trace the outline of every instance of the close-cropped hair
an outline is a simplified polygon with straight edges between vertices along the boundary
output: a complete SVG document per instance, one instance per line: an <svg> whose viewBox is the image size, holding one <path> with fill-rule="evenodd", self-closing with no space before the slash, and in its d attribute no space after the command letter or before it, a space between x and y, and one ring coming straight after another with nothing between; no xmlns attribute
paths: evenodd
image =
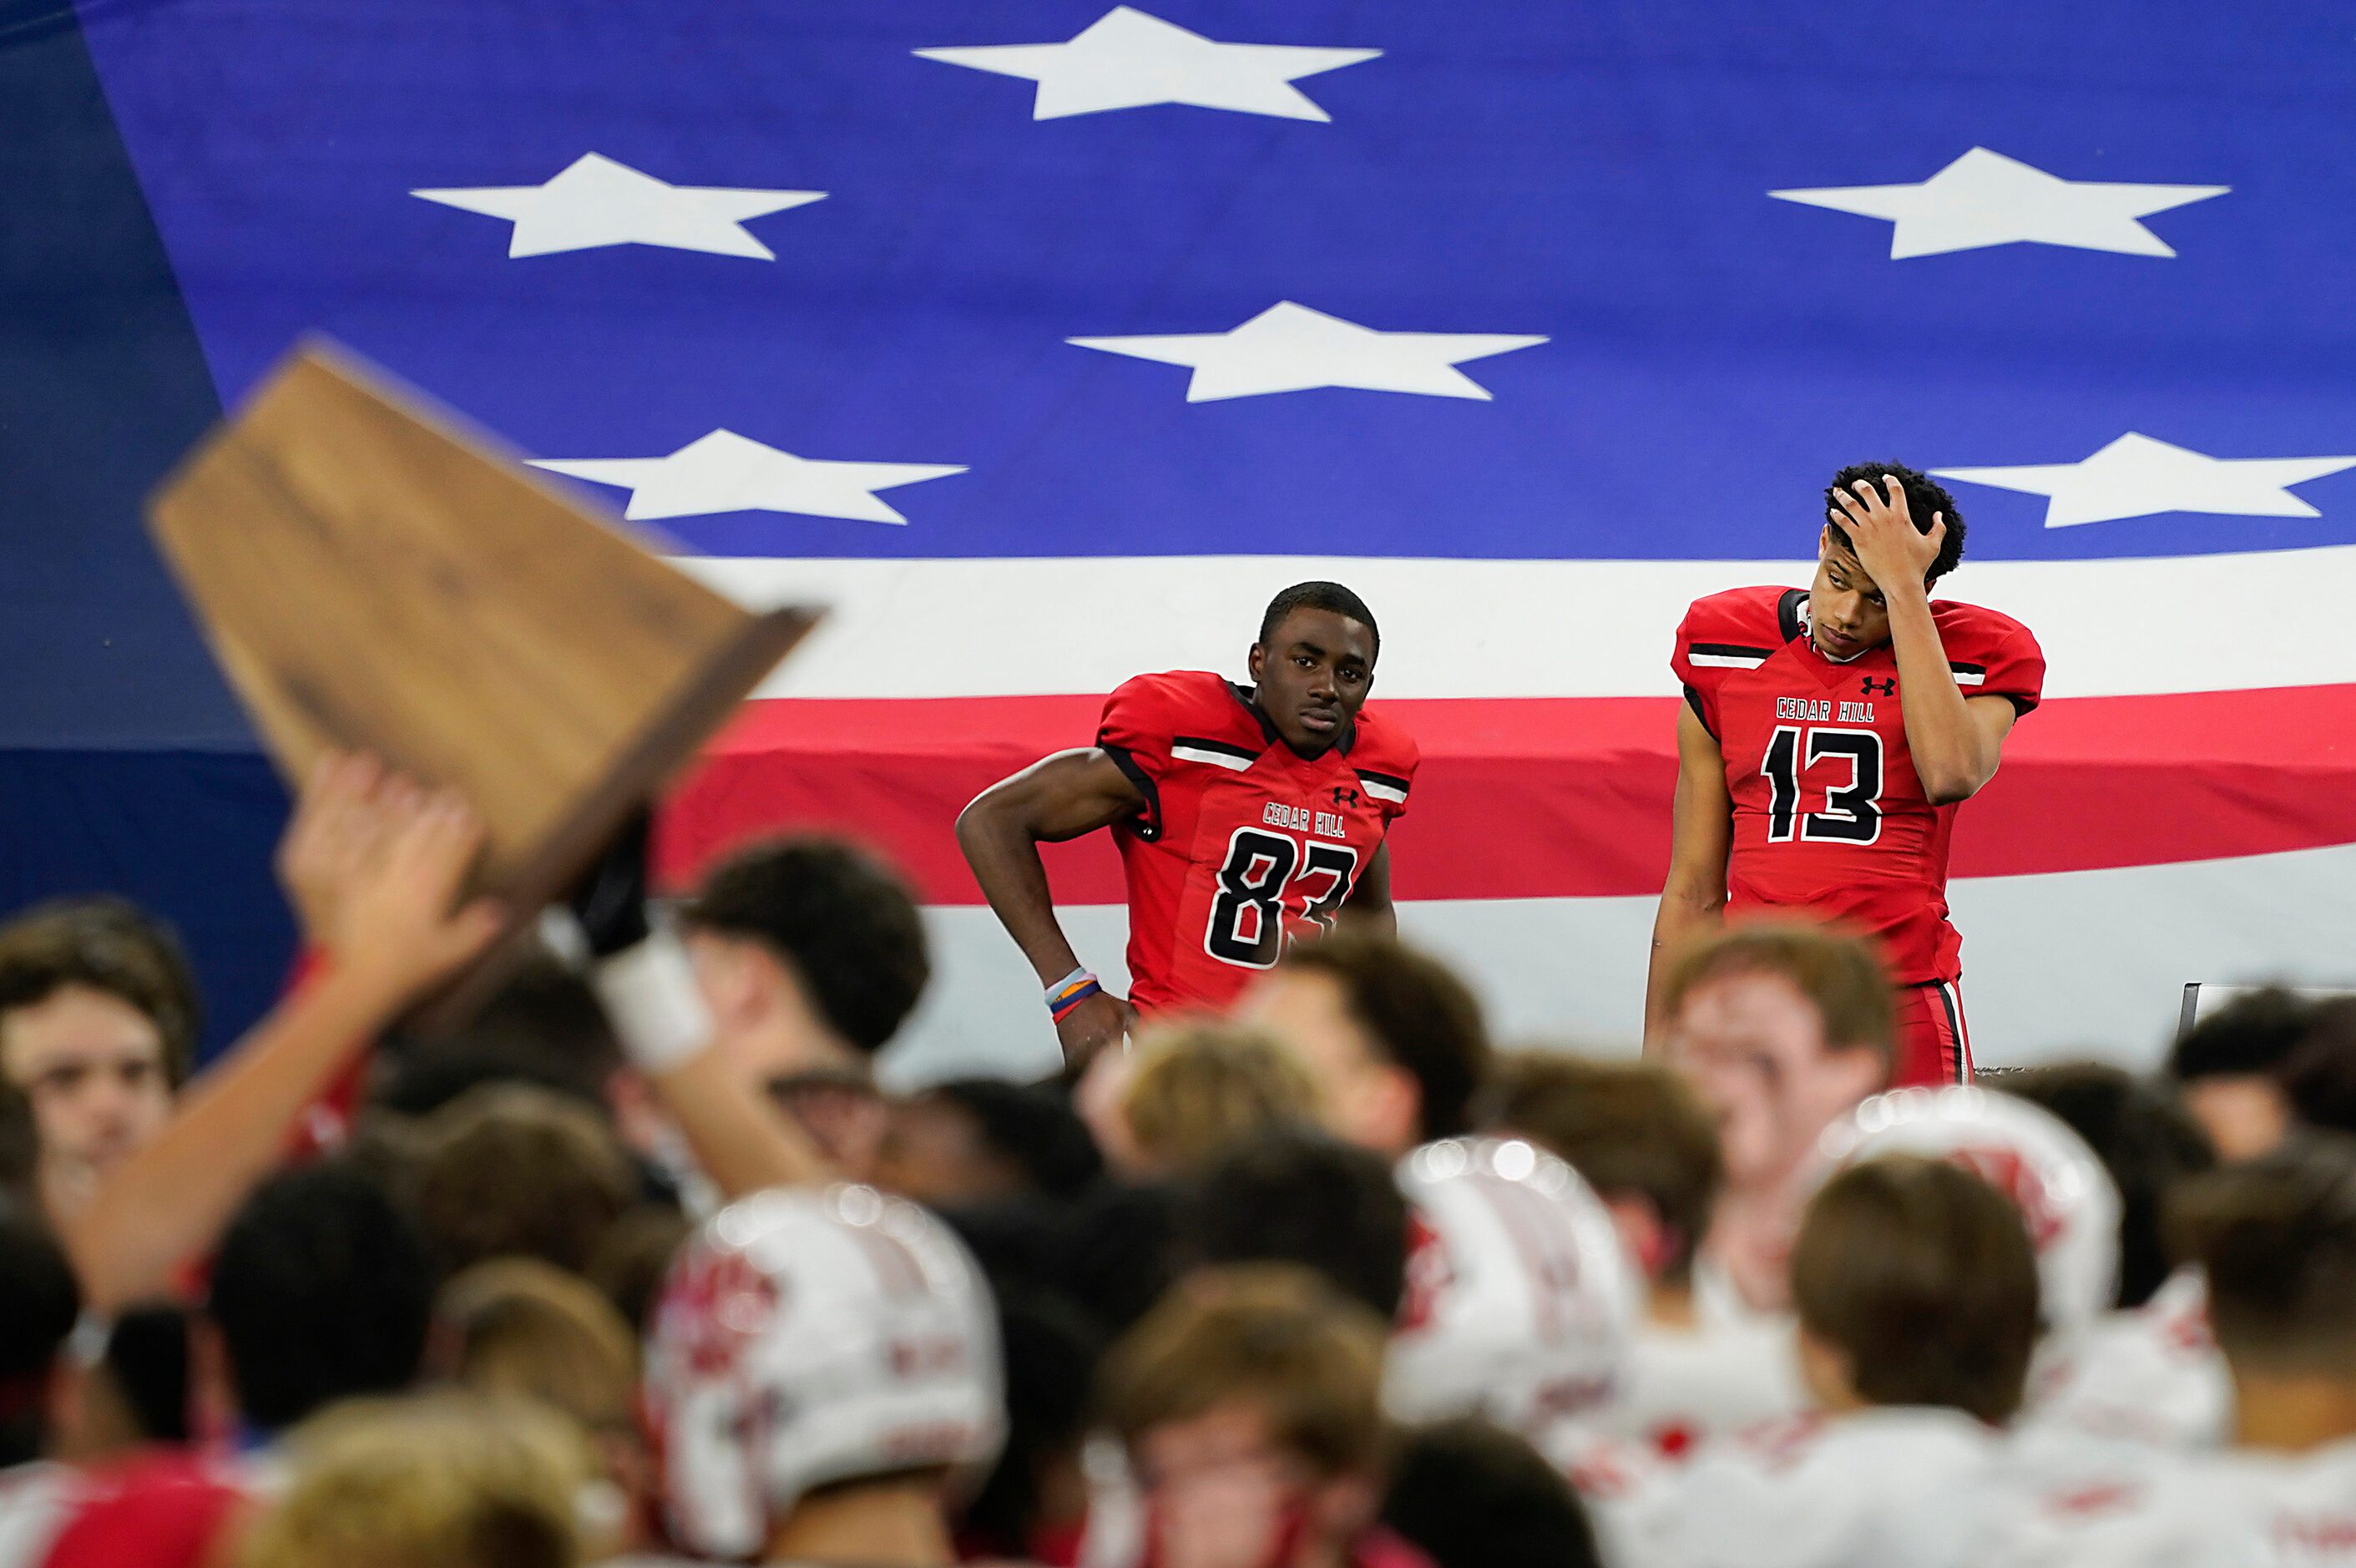
<svg viewBox="0 0 2356 1568"><path fill-rule="evenodd" d="M1688 1282L1696 1251L1708 1228L1724 1174L1716 1125L1683 1077L1655 1064L1597 1060L1561 1053L1532 1051L1505 1057L1480 1101L1483 1124L1526 1136L1566 1161L1602 1197L1634 1196L1650 1206L1669 1237L1670 1251L1656 1266L1664 1282L1677 1286Z"/></svg>
<svg viewBox="0 0 2356 1568"><path fill-rule="evenodd" d="M1707 982L1744 974L1771 974L1786 979L1818 1012L1828 1049L1871 1048L1888 1064L1892 1056L1895 1024L1894 1000L1887 974L1872 949L1863 940L1801 922L1761 921L1729 927L1687 947L1673 962L1663 991L1665 1011L1674 1017L1690 993Z"/></svg>
<svg viewBox="0 0 2356 1568"><path fill-rule="evenodd" d="M837 838L805 836L758 843L739 851L712 871L681 914L691 928L760 941L791 966L825 1023L862 1052L875 1052L893 1037L918 1003L931 974L926 937L913 897L900 877L873 855Z"/></svg>
<svg viewBox="0 0 2356 1568"><path fill-rule="evenodd" d="M1381 634L1373 615L1360 596L1343 585L1328 581L1310 581L1290 585L1274 596L1264 614L1258 639L1261 647L1268 648L1282 621L1294 611L1306 608L1329 612L1365 626L1378 658Z"/></svg>
<svg viewBox="0 0 2356 1568"><path fill-rule="evenodd" d="M1312 1125L1273 1127L1227 1148L1183 1190L1176 1217L1175 1261L1183 1266L1280 1262L1309 1266L1344 1294L1368 1306L1387 1321L1395 1317L1405 1294L1411 1220L1408 1206L1385 1157Z"/></svg>
<svg viewBox="0 0 2356 1568"><path fill-rule="evenodd" d="M1230 1145L1276 1126L1314 1119L1318 1109L1317 1087L1291 1054L1266 1035L1229 1025L1190 1025L1151 1034L1140 1047L1120 1103L1122 1116L1140 1152L1163 1173L1198 1170Z"/></svg>
<svg viewBox="0 0 2356 1568"><path fill-rule="evenodd" d="M418 1216L444 1271L454 1271L500 1256L532 1256L575 1273L586 1273L605 1231L637 1197L638 1176L620 1145L596 1113L562 1093L524 1084L490 1084L470 1091L434 1114L425 1124L424 1150L413 1177Z"/></svg>
<svg viewBox="0 0 2356 1568"><path fill-rule="evenodd" d="M1260 1264L1203 1271L1169 1294L1112 1348L1102 1369L1098 1402L1105 1421L1134 1452L1147 1433L1231 1404L1247 1403L1264 1413L1270 1442L1327 1477L1371 1471L1387 1460L1391 1438L1379 1399L1387 1326L1370 1309L1339 1295L1311 1271L1292 1266Z"/></svg>
<svg viewBox="0 0 2356 1568"><path fill-rule="evenodd" d="M2339 1133L2302 1133L2269 1154L2225 1166L2190 1184L2179 1197L2170 1219L2179 1255L2202 1265L2208 1277L2210 1322L2221 1349L2236 1367L2356 1379L2356 1140Z"/></svg>
<svg viewBox="0 0 2356 1568"><path fill-rule="evenodd" d="M2188 1082L2209 1077L2266 1075L2278 1069L2298 1046L2312 1019L2315 1004L2284 987L2266 986L2242 995L2194 1025L2177 1040L2169 1055L2169 1070L2177 1080Z"/></svg>
<svg viewBox="0 0 2356 1568"><path fill-rule="evenodd" d="M177 1088L191 1070L202 1018L197 991L187 957L174 933L125 899L102 896L56 900L34 907L0 926L0 1030L9 1011L39 1005L63 988L76 984L116 998L149 1019L162 1037L166 1077Z"/></svg>
<svg viewBox="0 0 2356 1568"><path fill-rule="evenodd" d="M1926 583L1933 583L1952 572L1963 558L1965 532L1965 521L1953 495L1937 481L1910 467L1893 462L1853 464L1840 469L1826 487L1825 497L1828 510L1837 512L1837 492L1855 496L1854 486L1860 481L1870 482L1877 496L1884 494L1884 478L1896 478L1905 497L1911 519L1919 532L1929 533L1935 518L1943 518L1944 529L1941 548L1925 575ZM1854 544L1839 523L1828 523L1836 544L1854 556Z"/></svg>
<svg viewBox="0 0 2356 1568"><path fill-rule="evenodd" d="M1317 940L1292 948L1280 961L1283 970L1326 974L1340 986L1348 1015L1372 1038L1379 1055L1414 1078L1419 1090L1420 1138L1429 1140L1459 1135L1470 1130L1470 1101L1488 1070L1491 1048L1480 1004L1465 983L1445 963L1383 934L1344 927Z"/></svg>
<svg viewBox="0 0 2356 1568"><path fill-rule="evenodd" d="M2087 1142L2110 1175L2121 1197L2119 1282L2114 1305L2137 1307L2156 1294L2171 1271L2164 1224L2171 1193L2218 1163L2203 1126L2167 1085L2108 1064L2085 1061L2050 1064L2002 1073L1989 1084L2051 1111Z"/></svg>
<svg viewBox="0 0 2356 1568"><path fill-rule="evenodd" d="M1830 1178L1807 1207L1790 1261L1793 1295L1803 1333L1845 1357L1852 1390L1867 1404L1942 1406L1960 1410L1993 1425L2007 1423L2020 1406L2040 1323L2039 1275L2026 1225L2012 1201L1977 1176L1947 1162L1892 1155L1849 1166Z"/></svg>

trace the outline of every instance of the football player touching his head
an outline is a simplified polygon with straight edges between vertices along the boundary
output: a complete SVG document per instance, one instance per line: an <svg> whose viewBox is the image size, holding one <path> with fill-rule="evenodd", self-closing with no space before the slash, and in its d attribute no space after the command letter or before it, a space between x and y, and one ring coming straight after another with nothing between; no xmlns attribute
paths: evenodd
<svg viewBox="0 0 2356 1568"><path fill-rule="evenodd" d="M1948 918L1945 886L1954 810L1992 779L2011 725L2040 701L2045 659L2028 628L1998 612L1929 596L1931 586L1961 561L1965 529L1952 497L1935 482L1900 464L1844 467L1828 487L1815 577L1810 588L1744 587L1696 600L1679 627L1672 662L1688 700L1680 712L1673 857L1655 929L1645 1034L1657 1042L1663 1024L1661 992L1674 952L1730 914L1776 909L1838 924L1877 940L1899 991L1897 1085L1968 1081L1972 1063L1959 992L1961 940Z"/></svg>
<svg viewBox="0 0 2356 1568"><path fill-rule="evenodd" d="M1283 590L1269 607L1248 656L1249 687L1199 671L1137 676L1108 699L1095 745L1055 754L984 790L958 818L958 839L981 889L1042 982L1066 1058L1076 1066L1124 1035L1141 1015L1225 1007L1254 975L1273 967L1290 941L1330 929L1344 908L1390 927L1387 827L1405 811L1419 752L1406 733L1365 708L1381 640L1371 611L1342 585L1310 581ZM1037 846L1112 828L1123 859L1130 921L1129 999L1108 993L1079 961L1058 923Z"/></svg>

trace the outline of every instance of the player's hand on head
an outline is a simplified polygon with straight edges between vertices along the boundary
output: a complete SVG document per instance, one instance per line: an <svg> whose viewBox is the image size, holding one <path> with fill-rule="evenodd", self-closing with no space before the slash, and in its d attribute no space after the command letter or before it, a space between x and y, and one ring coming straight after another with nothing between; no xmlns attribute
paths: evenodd
<svg viewBox="0 0 2356 1568"><path fill-rule="evenodd" d="M324 935L337 969L364 976L397 998L410 997L477 956L499 931L503 913L495 901L481 897L460 906L457 898L484 842L484 826L461 796L448 790L428 790L404 777L380 772L379 782L355 808L373 845L366 854L338 859L326 886L334 923Z"/></svg>
<svg viewBox="0 0 2356 1568"><path fill-rule="evenodd" d="M1072 1070L1083 1069L1104 1048L1117 1045L1138 1026L1137 1009L1124 998L1102 992L1075 1005L1055 1026L1066 1064Z"/></svg>
<svg viewBox="0 0 2356 1568"><path fill-rule="evenodd" d="M1828 513L1828 521L1847 533L1860 565L1885 595L1905 585L1922 585L1938 555L1945 532L1944 514L1934 512L1927 532L1918 529L1902 487L1895 477L1884 475L1880 486L1868 478L1834 492L1837 504Z"/></svg>

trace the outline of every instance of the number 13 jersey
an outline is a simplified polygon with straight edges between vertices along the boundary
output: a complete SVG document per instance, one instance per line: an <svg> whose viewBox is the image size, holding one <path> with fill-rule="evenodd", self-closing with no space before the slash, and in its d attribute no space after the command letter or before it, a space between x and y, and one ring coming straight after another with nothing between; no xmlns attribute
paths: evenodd
<svg viewBox="0 0 2356 1568"><path fill-rule="evenodd" d="M1809 636L1805 590L1753 586L1696 600L1679 626L1672 662L1690 706L1720 746L1732 808L1727 913L1791 909L1879 940L1894 983L1903 986L1959 980L1961 942L1947 916L1947 866L1955 804L1932 804L1912 764L1903 721L1903 690L1892 648L1885 643L1842 663L1823 657ZM2024 714L2040 700L2043 654L2026 627L1997 611L1934 600L1931 608L1955 680L1965 697L2002 696Z"/></svg>
<svg viewBox="0 0 2356 1568"><path fill-rule="evenodd" d="M1255 974L1274 965L1285 943L1328 928L1383 843L1390 822L1405 811L1419 754L1410 737L1367 708L1328 749L1311 758L1297 754L1252 703L1250 692L1208 672L1183 671L1135 677L1107 701L1097 741L1146 799L1145 810L1114 826L1126 875L1130 918L1130 999L1145 1015L1226 1006Z"/></svg>

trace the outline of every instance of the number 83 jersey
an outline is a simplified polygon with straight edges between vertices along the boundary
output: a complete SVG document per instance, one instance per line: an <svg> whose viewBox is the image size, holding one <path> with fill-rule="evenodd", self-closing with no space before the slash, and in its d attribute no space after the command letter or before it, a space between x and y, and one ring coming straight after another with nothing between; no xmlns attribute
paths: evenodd
<svg viewBox="0 0 2356 1568"><path fill-rule="evenodd" d="M1384 841L1389 823L1405 811L1419 754L1409 736L1366 707L1331 746L1312 758L1296 753L1253 704L1251 692L1208 672L1183 671L1135 677L1107 701L1097 742L1144 796L1145 810L1114 826L1126 875L1130 918L1130 1000L1146 1015L1227 1005L1256 973L1273 966L1287 943L1328 928Z"/></svg>
<svg viewBox="0 0 2356 1568"><path fill-rule="evenodd" d="M1904 692L1892 649L1885 643L1842 663L1822 656L1810 637L1805 590L1754 586L1696 600L1679 628L1672 662L1691 708L1720 746L1732 810L1727 912L1785 910L1833 922L1879 940L1893 982L1902 986L1960 979L1960 940L1948 919L1945 883L1955 804L1933 805L1914 771L1904 729ZM2024 625L1993 610L1941 599L1931 607L1955 681L1965 698L2002 696L2024 714L2040 701L2045 664L2041 650Z"/></svg>

